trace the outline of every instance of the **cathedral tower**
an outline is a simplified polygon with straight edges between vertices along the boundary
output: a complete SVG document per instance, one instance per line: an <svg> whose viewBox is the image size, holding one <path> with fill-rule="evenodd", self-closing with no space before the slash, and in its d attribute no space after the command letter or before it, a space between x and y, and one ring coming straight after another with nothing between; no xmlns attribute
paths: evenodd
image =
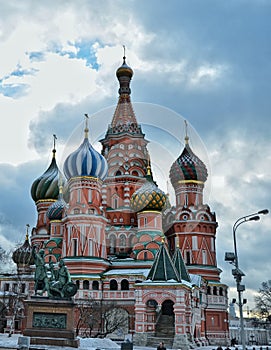
<svg viewBox="0 0 271 350"><path fill-rule="evenodd" d="M187 269L190 274L199 275L206 280L207 286L207 304L205 312L202 315L205 325L202 329L207 329L207 334L210 341L218 336L222 338L225 337L224 330L224 319L227 319L227 286L220 283L220 277L221 269L217 267L216 252L216 231L217 225L215 213L211 212L210 207L204 203L203 192L204 186L208 175L206 166L195 154L192 150L189 144L189 139L186 134L185 141L185 146L181 154L172 165L170 171L170 179L175 191L176 201L176 206L175 210L168 214L173 219L170 227L165 234L170 242L170 246L172 250L179 247L186 265ZM202 332L201 336L207 335Z"/></svg>
<svg viewBox="0 0 271 350"><path fill-rule="evenodd" d="M64 173L68 181L69 191L70 196L68 208L66 210L66 216L62 219L63 229L63 241L62 254L71 273L75 275L78 274L99 273L105 270L108 264L105 260L107 256L106 250L105 229L107 221L105 217L101 206L102 200L101 190L103 181L107 174L107 163L104 157L95 150L90 143L88 137L88 126L87 124L88 118L86 114L85 138L79 148L69 155L65 161L64 166Z"/></svg>
<svg viewBox="0 0 271 350"><path fill-rule="evenodd" d="M50 164L47 170L39 177L33 182L31 189L31 195L36 204L37 212L38 215L36 227L32 231L31 243L40 247L45 240L49 239L50 235L49 230L49 220L47 216L47 211L50 206L58 199L59 193L59 189L58 185L61 174L57 165L55 156L56 152L55 145L55 140L56 138L54 134L54 147L52 151L52 159Z"/></svg>
<svg viewBox="0 0 271 350"><path fill-rule="evenodd" d="M144 178L147 172L148 159L147 142L140 126L137 121L130 98L131 91L130 84L133 74L133 70L127 65L125 56L123 56L123 64L116 70L116 75L119 82L119 98L111 123L108 127L105 137L100 141L102 144L102 153L107 160L108 164L108 175L104 182L102 193L102 204L106 212L106 216L108 219L107 233L108 241L108 253L126 256L131 252L133 239L135 236L135 228L137 225L137 219L136 214L130 207L130 200L132 195L137 189L141 187L145 180Z"/></svg>

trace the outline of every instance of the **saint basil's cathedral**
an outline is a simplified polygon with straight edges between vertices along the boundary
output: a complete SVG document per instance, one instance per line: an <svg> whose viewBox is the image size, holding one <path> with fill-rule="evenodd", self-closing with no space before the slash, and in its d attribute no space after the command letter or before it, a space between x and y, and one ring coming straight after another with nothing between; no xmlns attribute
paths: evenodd
<svg viewBox="0 0 271 350"><path fill-rule="evenodd" d="M36 205L37 221L29 239L28 232L24 244L12 253L23 283L26 296L33 295L33 261L29 260L31 247L36 246L45 250L46 262L56 263L62 258L78 288L75 301L94 300L104 305L114 302L114 307L125 320L124 325L111 336L116 337L121 333L132 337L134 344L145 346L157 344L161 338L169 347L187 349L192 345L226 344L228 335L227 286L220 281L221 269L217 268L216 251L216 216L204 202L203 191L208 176L206 166L190 148L188 133L186 132L184 148L169 170L169 177L175 192L176 206L171 206L167 194L160 190L152 174L150 154L147 147L148 143L134 112L130 97L131 93L130 84L133 74L124 57L123 64L115 71L119 84L119 98L110 124L101 142L102 148L101 153L95 150L89 141L88 118L87 114L82 144L65 159L62 174L57 165L55 145L53 151L51 163L46 171L32 183L31 195ZM6 290L11 281L1 278L1 290Z"/></svg>

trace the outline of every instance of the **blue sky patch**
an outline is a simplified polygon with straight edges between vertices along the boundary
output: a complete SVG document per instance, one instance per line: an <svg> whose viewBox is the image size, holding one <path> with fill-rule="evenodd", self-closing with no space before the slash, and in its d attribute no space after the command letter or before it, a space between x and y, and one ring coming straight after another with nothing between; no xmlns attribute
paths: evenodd
<svg viewBox="0 0 271 350"><path fill-rule="evenodd" d="M80 42L82 43L77 43L76 46L79 49L76 57L86 59L87 63L87 65L92 67L93 69L97 70L99 69L99 65L97 62L97 58L93 49L93 46L94 42L84 41Z"/></svg>
<svg viewBox="0 0 271 350"><path fill-rule="evenodd" d="M40 61L44 60L44 53L42 52L36 51L36 52L34 51L32 52L30 52L29 55L29 59L32 61Z"/></svg>
<svg viewBox="0 0 271 350"><path fill-rule="evenodd" d="M16 99L26 95L28 90L29 86L28 84L3 84L1 81L0 86L0 94L1 94L7 97L11 97Z"/></svg>

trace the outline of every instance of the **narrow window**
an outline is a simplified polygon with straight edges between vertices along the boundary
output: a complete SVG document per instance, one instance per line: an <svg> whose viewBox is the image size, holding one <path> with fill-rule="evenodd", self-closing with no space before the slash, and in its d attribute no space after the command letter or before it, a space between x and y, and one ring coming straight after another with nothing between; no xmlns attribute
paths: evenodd
<svg viewBox="0 0 271 350"><path fill-rule="evenodd" d="M184 199L184 206L186 206L187 208L188 204L188 194L185 194Z"/></svg>
<svg viewBox="0 0 271 350"><path fill-rule="evenodd" d="M188 251L186 251L186 263L189 265L191 262L190 252Z"/></svg>
<svg viewBox="0 0 271 350"><path fill-rule="evenodd" d="M145 218L144 216L144 227L147 227L147 222L148 224L147 220L146 216Z"/></svg>
<svg viewBox="0 0 271 350"><path fill-rule="evenodd" d="M193 250L198 250L198 243L197 236L192 236L192 246Z"/></svg>
<svg viewBox="0 0 271 350"><path fill-rule="evenodd" d="M72 242L72 248L73 256L77 256L77 239L73 239Z"/></svg>
<svg viewBox="0 0 271 350"><path fill-rule="evenodd" d="M204 265L207 264L207 259L206 250L203 250L202 253L202 262Z"/></svg>
<svg viewBox="0 0 271 350"><path fill-rule="evenodd" d="M113 208L116 209L118 208L118 198L116 197L114 197L113 202Z"/></svg>
<svg viewBox="0 0 271 350"><path fill-rule="evenodd" d="M89 256L92 256L93 254L93 243L92 239L89 239Z"/></svg>
<svg viewBox="0 0 271 350"><path fill-rule="evenodd" d="M92 203L92 189L89 189L88 192L88 202L91 203Z"/></svg>
<svg viewBox="0 0 271 350"><path fill-rule="evenodd" d="M212 251L216 250L214 248L214 239L215 238L211 237L211 251Z"/></svg>

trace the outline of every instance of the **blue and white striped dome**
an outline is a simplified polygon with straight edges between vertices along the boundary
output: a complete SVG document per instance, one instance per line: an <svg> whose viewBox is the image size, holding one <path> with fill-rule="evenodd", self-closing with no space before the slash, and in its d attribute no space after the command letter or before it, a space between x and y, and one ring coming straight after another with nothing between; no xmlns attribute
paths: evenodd
<svg viewBox="0 0 271 350"><path fill-rule="evenodd" d="M85 132L85 137L83 142L76 151L75 151L68 156L64 163L64 173L67 179L74 177L85 176L89 176L98 178L104 180L107 175L108 167L106 159L98 152L93 148L89 141L88 136L88 130L86 127Z"/></svg>

